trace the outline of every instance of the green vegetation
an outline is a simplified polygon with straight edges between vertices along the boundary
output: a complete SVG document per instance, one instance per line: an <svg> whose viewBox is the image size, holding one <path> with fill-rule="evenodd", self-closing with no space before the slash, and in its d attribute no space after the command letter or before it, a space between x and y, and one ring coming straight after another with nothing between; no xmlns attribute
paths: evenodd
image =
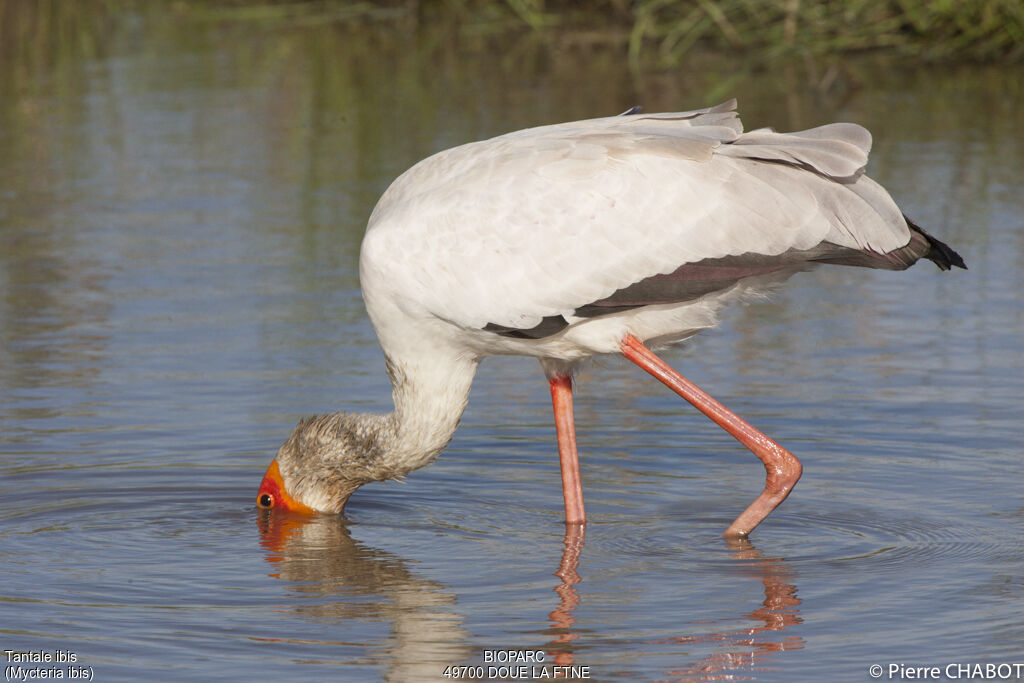
<svg viewBox="0 0 1024 683"><path fill-rule="evenodd" d="M183 20L293 27L400 23L404 31L435 29L464 40L524 37L559 49L612 50L628 56L633 68L673 68L698 51L736 54L768 60L786 60L873 52L924 62L1018 62L1024 60L1024 2L1020 0L590 0L178 0L169 6ZM38 41L17 39L46 33L59 38L60 49L92 52L99 46L91 43L104 27L132 13L144 14L154 6L145 0L40 0L28 3L17 0L0 0L0 60L4 43L39 50Z"/></svg>
<svg viewBox="0 0 1024 683"><path fill-rule="evenodd" d="M635 64L677 65L694 49L749 53L769 58L882 51L930 62L957 60L984 61L1020 61L1024 55L1024 4L1019 0L592 0L410 0L355 2L347 0L236 0L232 1L180 0L174 6L179 14L209 21L303 24L374 22L456 23L464 33L475 35L532 31L565 47L622 46ZM38 3L0 0L0 35L41 28L65 34L77 22L101 22L126 11L142 8L146 3L99 0L69 3L44 0Z"/></svg>
<svg viewBox="0 0 1024 683"><path fill-rule="evenodd" d="M694 48L758 54L768 58L883 51L928 62L957 61L1018 61L1024 58L1024 4L1019 0L599 0L588 3L570 0L503 0L504 10L534 30L561 33L578 32L583 40L625 41L634 64L653 57L660 66L676 66ZM471 2L469 11L484 12L492 2Z"/></svg>
<svg viewBox="0 0 1024 683"><path fill-rule="evenodd" d="M414 21L419 24L456 23L468 34L495 34L531 31L564 47L614 46L626 49L633 65L677 66L693 49L749 53L770 59L884 51L922 61L1020 61L1024 56L1024 2L1017 0L590 0L397 0L370 2L303 0L268 2L190 0L181 4L211 17L272 21L315 22L325 21Z"/></svg>

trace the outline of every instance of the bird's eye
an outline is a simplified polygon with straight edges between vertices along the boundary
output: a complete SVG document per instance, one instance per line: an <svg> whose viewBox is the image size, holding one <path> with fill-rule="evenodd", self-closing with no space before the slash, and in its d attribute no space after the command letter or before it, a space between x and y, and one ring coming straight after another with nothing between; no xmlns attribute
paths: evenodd
<svg viewBox="0 0 1024 683"><path fill-rule="evenodd" d="M264 508L268 508L272 507L274 501L273 496L267 493L264 493L259 496L258 501L258 505Z"/></svg>

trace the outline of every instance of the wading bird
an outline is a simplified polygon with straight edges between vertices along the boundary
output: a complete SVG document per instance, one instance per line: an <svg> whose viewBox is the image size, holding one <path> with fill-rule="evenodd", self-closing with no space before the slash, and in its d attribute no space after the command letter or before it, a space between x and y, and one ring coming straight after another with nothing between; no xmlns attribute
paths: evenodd
<svg viewBox="0 0 1024 683"><path fill-rule="evenodd" d="M719 309L728 302L758 293L817 263L903 270L924 257L945 270L965 265L957 253L906 219L887 192L864 174L872 136L856 124L836 123L784 135L764 128L744 133L733 101L711 108L679 113L624 115L527 129L440 152L413 166L388 188L373 211L361 249L360 276L366 307L384 352L393 390L394 412L385 415L338 413L303 419L273 459L258 491L258 505L307 512L340 512L355 489L369 482L398 478L431 462L449 442L464 410L477 364L489 354L519 354L538 358L551 386L567 524L585 523L573 417L571 376L578 362L594 354L620 353L671 388L751 450L767 468L766 488L726 530L726 537L744 537L786 498L803 471L797 458L666 365L650 348L678 342L716 324Z"/></svg>

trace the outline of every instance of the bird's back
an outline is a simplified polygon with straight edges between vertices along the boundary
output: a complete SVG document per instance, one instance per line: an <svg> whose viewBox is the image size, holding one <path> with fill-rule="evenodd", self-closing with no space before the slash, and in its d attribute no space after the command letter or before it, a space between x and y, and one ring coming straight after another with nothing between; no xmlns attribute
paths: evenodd
<svg viewBox="0 0 1024 683"><path fill-rule="evenodd" d="M529 129L447 150L420 162L393 183L374 210L363 246L361 276L370 296L399 297L408 314L431 316L467 329L487 329L507 334L542 328L547 320L574 321L630 307L671 304L707 294L702 272L724 282L821 261L901 269L934 251L928 237L910 227L886 190L863 174L872 138L863 127L842 122L786 135L763 129L744 133L733 101L713 108L691 112L613 117Z"/></svg>

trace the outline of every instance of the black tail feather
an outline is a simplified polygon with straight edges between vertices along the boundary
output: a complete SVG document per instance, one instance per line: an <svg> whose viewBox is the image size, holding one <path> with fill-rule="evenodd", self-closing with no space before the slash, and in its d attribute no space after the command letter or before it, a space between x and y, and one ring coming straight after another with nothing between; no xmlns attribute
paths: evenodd
<svg viewBox="0 0 1024 683"><path fill-rule="evenodd" d="M940 240L931 235L904 215L904 218L911 230L919 233L928 243L929 249L923 256L932 261L942 270L948 270L952 267L967 268L962 258L956 251Z"/></svg>

